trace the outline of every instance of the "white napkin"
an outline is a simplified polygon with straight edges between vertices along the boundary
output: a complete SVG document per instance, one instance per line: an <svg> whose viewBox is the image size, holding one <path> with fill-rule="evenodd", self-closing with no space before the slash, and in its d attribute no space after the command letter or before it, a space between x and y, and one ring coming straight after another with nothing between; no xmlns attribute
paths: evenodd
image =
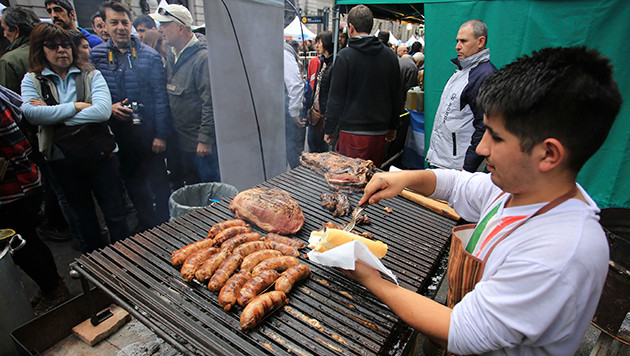
<svg viewBox="0 0 630 356"><path fill-rule="evenodd" d="M329 267L336 267L348 270L355 270L355 262L359 260L378 270L388 276L398 285L396 276L388 269L381 262L368 248L365 244L359 241L351 241L322 253L314 250L307 253L310 261Z"/></svg>

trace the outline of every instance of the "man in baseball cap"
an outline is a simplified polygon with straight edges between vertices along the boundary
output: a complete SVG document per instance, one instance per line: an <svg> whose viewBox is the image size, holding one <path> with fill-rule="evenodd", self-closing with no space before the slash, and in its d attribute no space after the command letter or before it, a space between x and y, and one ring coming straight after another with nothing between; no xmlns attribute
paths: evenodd
<svg viewBox="0 0 630 356"><path fill-rule="evenodd" d="M158 13L150 14L153 19L160 22L160 23L177 22L187 27L192 26L193 22L192 16L190 12L187 8L182 5L176 4L171 4L158 8Z"/></svg>

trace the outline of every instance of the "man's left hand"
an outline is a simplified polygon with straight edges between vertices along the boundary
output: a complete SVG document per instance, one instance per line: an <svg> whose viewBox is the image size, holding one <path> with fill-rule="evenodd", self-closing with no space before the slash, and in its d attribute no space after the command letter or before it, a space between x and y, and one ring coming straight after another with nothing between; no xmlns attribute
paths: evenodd
<svg viewBox="0 0 630 356"><path fill-rule="evenodd" d="M307 120L306 118L302 118L302 119L298 116L294 117L293 116L294 123L299 127L305 127L306 125Z"/></svg>
<svg viewBox="0 0 630 356"><path fill-rule="evenodd" d="M197 148L196 152L198 157L204 157L208 155L212 152L212 148L210 145L203 143L199 142Z"/></svg>
<svg viewBox="0 0 630 356"><path fill-rule="evenodd" d="M152 151L155 153L160 153L165 151L166 149L166 141L162 139L156 138L154 138L152 146Z"/></svg>
<svg viewBox="0 0 630 356"><path fill-rule="evenodd" d="M386 142L392 142L395 140L397 132L396 130L387 130L387 133L385 139Z"/></svg>

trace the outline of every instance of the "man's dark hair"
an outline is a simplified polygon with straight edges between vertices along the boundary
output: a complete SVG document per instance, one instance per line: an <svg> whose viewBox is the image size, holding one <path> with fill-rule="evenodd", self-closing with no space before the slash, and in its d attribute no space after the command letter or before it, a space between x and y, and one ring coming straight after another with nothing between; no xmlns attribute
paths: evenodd
<svg viewBox="0 0 630 356"><path fill-rule="evenodd" d="M413 43L411 47L410 52L411 53L421 52L422 50L422 43L418 41L417 41Z"/></svg>
<svg viewBox="0 0 630 356"><path fill-rule="evenodd" d="M29 37L32 30L40 21L38 17L32 10L17 6L19 7L8 7L3 10L2 15L4 18L5 25L13 32L17 29L19 32L19 37Z"/></svg>
<svg viewBox="0 0 630 356"><path fill-rule="evenodd" d="M74 10L70 2L66 0L45 0L45 2L44 6L47 7L49 3L50 4L53 4L58 5L65 9L68 13L68 15L71 11L75 11Z"/></svg>
<svg viewBox="0 0 630 356"><path fill-rule="evenodd" d="M107 1L103 3L102 3L99 11L102 19L106 22L106 10L107 8L111 9L116 12L125 12L129 18L130 20L131 18L131 13L129 9L119 1Z"/></svg>
<svg viewBox="0 0 630 356"><path fill-rule="evenodd" d="M621 107L622 99L613 75L613 70L608 59L595 50L584 47L556 47L534 51L530 57L526 55L507 65L498 72L486 78L479 90L477 101L488 116L499 115L503 117L506 130L518 137L522 152L529 153L538 144L548 138L554 138L560 141L568 150L568 167L576 173L604 142Z"/></svg>
<svg viewBox="0 0 630 356"><path fill-rule="evenodd" d="M327 51L329 55L332 55L334 50L333 37L332 31L328 30L326 31L321 31L319 35L321 43L322 48Z"/></svg>
<svg viewBox="0 0 630 356"><path fill-rule="evenodd" d="M373 15L371 11L367 6L363 5L357 5L351 9L348 14L347 21L348 23L353 25L356 31L360 33L370 33L373 26Z"/></svg>
<svg viewBox="0 0 630 356"><path fill-rule="evenodd" d="M390 32L386 30L382 30L378 33L377 37L385 46L389 46L389 42Z"/></svg>
<svg viewBox="0 0 630 356"><path fill-rule="evenodd" d="M143 25L148 29L156 28L156 24L154 20L148 15L141 15L136 18L133 22L133 25L136 29L138 25Z"/></svg>
<svg viewBox="0 0 630 356"><path fill-rule="evenodd" d="M98 11L91 16L91 21L93 25L95 19L97 18L101 18L102 20L102 17L99 11Z"/></svg>

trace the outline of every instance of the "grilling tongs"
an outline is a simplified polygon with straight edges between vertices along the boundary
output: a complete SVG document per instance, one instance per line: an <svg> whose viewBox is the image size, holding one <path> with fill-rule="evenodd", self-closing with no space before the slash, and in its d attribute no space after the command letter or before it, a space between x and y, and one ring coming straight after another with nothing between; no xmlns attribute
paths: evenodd
<svg viewBox="0 0 630 356"><path fill-rule="evenodd" d="M358 206L353 212L353 214L352 218L348 224L343 228L343 231L347 231L347 232L351 231L354 227L356 223L357 216L370 204L366 202L362 205Z"/></svg>

